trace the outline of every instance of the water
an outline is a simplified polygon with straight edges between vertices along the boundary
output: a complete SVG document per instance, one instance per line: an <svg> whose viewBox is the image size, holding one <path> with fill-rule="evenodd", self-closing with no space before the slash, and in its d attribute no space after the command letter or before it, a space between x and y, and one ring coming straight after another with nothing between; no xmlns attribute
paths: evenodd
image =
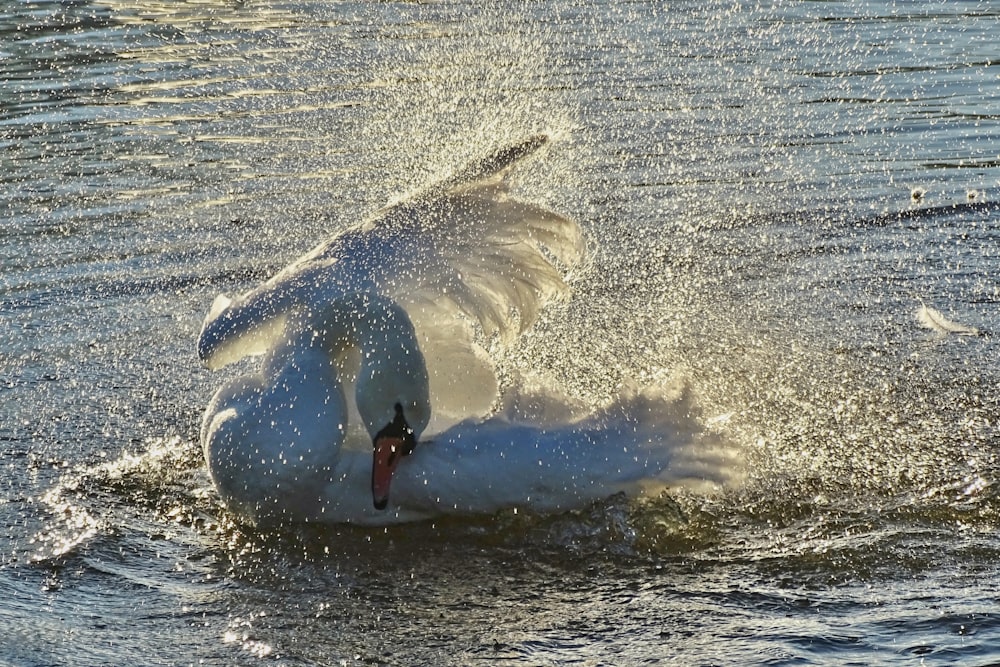
<svg viewBox="0 0 1000 667"><path fill-rule="evenodd" d="M0 12L0 267L0 466L0 664L175 664L992 664L1000 659L997 458L1000 205L997 2L598 3L315 3L129 2L10 2ZM640 504L618 497L561 517L502 515L375 530L329 527L260 534L236 525L219 507L201 466L196 436L200 412L221 378L196 364L193 341L214 294L244 290L364 212L428 183L496 145L542 131L560 139L523 177L518 193L577 218L586 229L592 259L569 303L552 309L504 362L507 370L542 372L585 400L604 401L622 381L670 380L688 385L706 425L743 452L745 484L717 495L679 494ZM923 302L984 336L939 335L920 327L914 315Z"/></svg>

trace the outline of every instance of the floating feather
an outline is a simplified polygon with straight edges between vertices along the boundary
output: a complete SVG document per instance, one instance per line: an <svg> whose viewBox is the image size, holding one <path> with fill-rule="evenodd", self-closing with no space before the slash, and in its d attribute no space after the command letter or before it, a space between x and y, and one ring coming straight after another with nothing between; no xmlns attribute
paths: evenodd
<svg viewBox="0 0 1000 667"><path fill-rule="evenodd" d="M975 328L960 324L952 321L948 319L935 309L923 304L917 311L916 316L919 323L926 328L941 334L951 334L969 336L976 336L980 335L980 331Z"/></svg>

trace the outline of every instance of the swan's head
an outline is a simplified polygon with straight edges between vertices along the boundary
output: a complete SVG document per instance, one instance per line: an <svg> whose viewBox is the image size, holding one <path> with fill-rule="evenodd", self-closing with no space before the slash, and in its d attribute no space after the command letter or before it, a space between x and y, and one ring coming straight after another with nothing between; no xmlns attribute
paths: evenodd
<svg viewBox="0 0 1000 667"><path fill-rule="evenodd" d="M429 421L431 414L428 377L423 356L417 346L400 347L401 354L388 354L360 371L356 388L357 408L373 442L372 494L374 506L381 510L387 506L392 476L401 459L412 452Z"/></svg>
<svg viewBox="0 0 1000 667"><path fill-rule="evenodd" d="M383 510L387 505L392 475L401 459L412 451L430 419L429 381L424 358L413 326L405 310L389 299L372 294L361 293L338 298L315 308L303 308L292 312L287 319L284 340L272 349L264 364L266 370L273 363L284 364L286 359L303 360L314 353L343 366L347 376L355 375L355 401L359 415L373 443L372 495L375 507ZM351 352L357 352L357 359L351 362Z"/></svg>
<svg viewBox="0 0 1000 667"><path fill-rule="evenodd" d="M401 405L398 402L395 406L395 417L389 424L376 434L373 439L374 451L371 486L375 509L383 510L387 506L392 475L401 459L412 452L416 445L416 438L413 430L407 422Z"/></svg>

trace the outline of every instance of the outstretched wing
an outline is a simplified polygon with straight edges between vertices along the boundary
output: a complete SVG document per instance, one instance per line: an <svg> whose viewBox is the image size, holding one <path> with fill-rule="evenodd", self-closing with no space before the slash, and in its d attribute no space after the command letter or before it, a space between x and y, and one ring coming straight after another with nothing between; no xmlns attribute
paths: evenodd
<svg viewBox="0 0 1000 667"><path fill-rule="evenodd" d="M280 333L289 312L350 294L371 293L392 299L404 307L413 319L430 370L432 401L439 415L467 416L486 412L497 396L493 365L476 341L496 337L508 342L533 323L544 303L567 292L564 273L580 262L585 246L577 223L545 208L510 197L508 176L516 164L548 142L543 134L496 151L414 197L382 209L361 226L320 245L257 288L231 301L220 296L206 319L199 341L199 356L212 369L247 355L264 352Z"/></svg>

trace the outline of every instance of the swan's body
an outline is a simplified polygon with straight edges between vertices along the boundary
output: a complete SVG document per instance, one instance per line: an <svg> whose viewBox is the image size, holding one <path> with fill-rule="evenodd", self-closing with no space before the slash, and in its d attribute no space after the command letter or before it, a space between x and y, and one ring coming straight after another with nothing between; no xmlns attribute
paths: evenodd
<svg viewBox="0 0 1000 667"><path fill-rule="evenodd" d="M321 245L259 287L234 300L219 296L207 317L199 341L199 356L213 369L247 355L264 354L260 373L233 379L217 392L205 412L201 437L210 475L227 507L247 520L382 523L416 520L444 513L484 513L514 506L546 511L567 509L622 490L635 490L652 481L719 477L717 467L692 448L696 428L684 408L659 392L629 393L604 410L584 417L531 418L508 406L490 416L500 398L492 361L477 341L512 337L531 324L546 301L567 291L560 268L573 267L582 257L583 243L577 224L548 210L509 198L504 178L511 167L546 141L539 136L499 151L418 197L384 209L366 223ZM558 401L557 412L567 412L568 401Z"/></svg>
<svg viewBox="0 0 1000 667"><path fill-rule="evenodd" d="M396 406L403 411L413 432L418 438L429 422L430 410L427 370L406 312L393 302L370 295L355 295L316 305L317 311L301 310L289 314L282 336L265 355L259 374L237 378L218 391L205 412L201 436L209 471L225 502L245 516L309 518L328 492L328 486L346 441L374 442L382 428L394 421ZM344 385L354 386L354 419L350 420ZM388 478L375 502L383 506L388 494ZM356 373L349 374L354 351L360 352ZM368 426L368 433L356 433L359 426Z"/></svg>
<svg viewBox="0 0 1000 667"><path fill-rule="evenodd" d="M689 415L691 406L684 396L672 396L658 388L639 392L628 390L609 406L575 422L541 423L515 415L512 407L486 420L468 419L424 441L400 465L394 476L390 505L385 511L373 508L369 485L372 462L370 441L359 441L360 448L346 446L334 459L327 448L300 451L293 446L264 461L253 448L211 448L223 459L209 465L226 506L246 520L264 524L287 521L380 525L416 521L443 515L490 514L513 508L544 513L570 510L623 491L635 495L680 485L703 488L727 482L731 475L732 456L724 447L698 436L698 425ZM319 410L311 428L321 429L326 412ZM236 473L234 480L225 478L226 470ZM337 423L328 420L325 428L334 429ZM301 475L305 468L316 474Z"/></svg>

